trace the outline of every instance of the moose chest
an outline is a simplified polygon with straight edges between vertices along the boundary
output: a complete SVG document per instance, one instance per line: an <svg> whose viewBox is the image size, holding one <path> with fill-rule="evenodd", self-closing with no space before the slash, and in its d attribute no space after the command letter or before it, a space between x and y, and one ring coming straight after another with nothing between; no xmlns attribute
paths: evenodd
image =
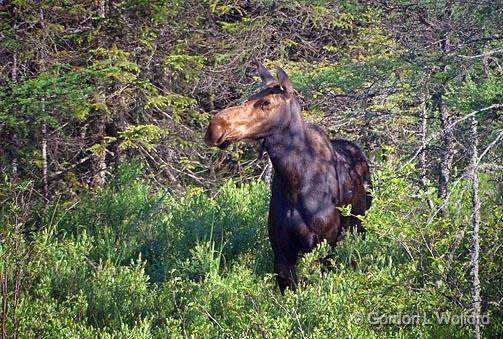
<svg viewBox="0 0 503 339"><path fill-rule="evenodd" d="M281 172L276 174L273 181L272 194L270 210L270 220L274 221L275 226L290 234L303 234L307 232L313 232L324 238L331 238L330 236L326 236L327 230L334 228L334 224L337 224L339 220L339 213L336 207L337 205L338 188L336 180L336 174L333 168L327 167L322 170L317 171L312 168L301 172L293 173L289 173L290 180L287 183L281 175ZM291 180L292 176L297 180Z"/></svg>

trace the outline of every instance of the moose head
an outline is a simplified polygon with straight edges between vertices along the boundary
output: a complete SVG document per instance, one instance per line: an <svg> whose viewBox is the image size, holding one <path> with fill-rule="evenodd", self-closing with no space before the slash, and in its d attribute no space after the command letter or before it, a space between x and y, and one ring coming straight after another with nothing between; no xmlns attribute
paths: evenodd
<svg viewBox="0 0 503 339"><path fill-rule="evenodd" d="M260 92L251 96L243 103L237 106L227 108L217 113L211 120L204 138L206 144L224 149L234 142L245 139L255 140L265 138L273 133L277 130L286 127L291 119L292 105L298 112L299 105L294 93L292 84L287 75L280 67L277 67L277 79L275 79L267 69L261 64L257 62L257 66L258 72L263 83L263 87Z"/></svg>

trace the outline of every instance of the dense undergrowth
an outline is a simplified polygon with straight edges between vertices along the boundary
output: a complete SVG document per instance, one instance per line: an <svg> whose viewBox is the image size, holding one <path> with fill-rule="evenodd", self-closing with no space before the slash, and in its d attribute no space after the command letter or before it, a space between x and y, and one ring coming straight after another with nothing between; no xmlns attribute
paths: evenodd
<svg viewBox="0 0 503 339"><path fill-rule="evenodd" d="M238 187L230 180L213 196L197 188L187 191L182 198L175 197L169 191L154 193L153 187L140 176L140 166L121 166L109 184L96 194L82 193L77 204L55 203L31 218L31 225L41 225L36 232L20 233L12 218L16 211L4 207L2 217L5 227L1 246L3 272L10 272L9 287L15 284L16 272L22 271L21 290L19 295L16 316L18 337L125 337L129 338L224 337L365 337L369 338L394 337L468 337L470 333L469 319L459 317L469 311L468 251L469 247L469 193L462 183L454 185L448 218L434 217L425 200L433 193L420 190L407 179L413 170L389 162L374 174L375 188L373 206L364 220L368 232L366 241L350 234L333 250L321 245L298 264L299 284L297 292L280 296L272 273L271 252L267 237L267 220L268 188L261 182L251 182ZM501 225L502 210L491 208L483 211L481 272L483 311L489 322L483 328L483 336L492 337L503 331L501 310L496 303L501 297ZM311 262L331 251L334 259L334 269L326 271ZM496 197L488 178L483 178L484 202ZM9 309L13 308L14 290L10 288L7 297ZM13 318L9 316L7 326L13 332Z"/></svg>

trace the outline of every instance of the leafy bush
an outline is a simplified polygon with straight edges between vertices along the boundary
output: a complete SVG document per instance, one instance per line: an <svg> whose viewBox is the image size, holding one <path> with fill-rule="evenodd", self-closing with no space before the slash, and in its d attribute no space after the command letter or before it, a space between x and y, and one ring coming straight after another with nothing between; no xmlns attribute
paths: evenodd
<svg viewBox="0 0 503 339"><path fill-rule="evenodd" d="M391 161L376 173L373 206L363 221L368 231L366 241L350 233L332 250L324 243L298 263L299 280L297 292L280 296L272 271L271 253L265 230L269 192L262 182L253 182L237 186L230 180L213 196L200 189L191 189L181 198L154 192L148 182L140 178L141 167L135 164L120 167L110 184L95 195L83 194L75 207L51 206L45 230L33 234L23 241L31 259L23 263L24 276L17 314L19 337L220 337L224 336L299 337L465 337L470 335L469 324L443 323L437 319L438 314L459 315L469 310L469 289L466 259L467 237L459 234L468 217L463 206L469 203L469 195L460 185L454 192L456 199L447 218L434 218L425 201L431 194L411 184L408 176L415 175L414 168L401 168ZM496 223L501 217L501 211L485 210L483 221L482 288L485 314L489 315L490 323L484 327L485 335L492 336L501 331L501 312L490 301L502 297L497 287L501 260ZM325 269L312 262L327 255L333 258L333 268ZM415 323L400 323L394 315L420 315ZM7 245L15 233L4 233L2 253L9 253ZM2 256L3 267L17 262L15 256ZM488 194L483 199L494 199L494 194ZM7 302L12 306L12 294Z"/></svg>

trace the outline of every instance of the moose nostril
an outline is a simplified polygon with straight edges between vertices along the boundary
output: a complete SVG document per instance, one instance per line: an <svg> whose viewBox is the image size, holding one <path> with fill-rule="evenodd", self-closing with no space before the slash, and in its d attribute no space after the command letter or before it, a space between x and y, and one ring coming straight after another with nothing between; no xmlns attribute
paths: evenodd
<svg viewBox="0 0 503 339"><path fill-rule="evenodd" d="M212 133L210 128L208 128L204 137L204 142L209 146L213 145L212 144L212 136L211 138Z"/></svg>

